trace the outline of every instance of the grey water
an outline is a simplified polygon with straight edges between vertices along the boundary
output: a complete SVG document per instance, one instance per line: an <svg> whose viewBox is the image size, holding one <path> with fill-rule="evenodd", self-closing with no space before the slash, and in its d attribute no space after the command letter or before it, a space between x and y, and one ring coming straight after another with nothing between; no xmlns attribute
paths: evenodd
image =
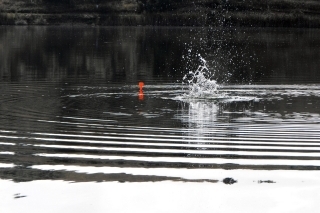
<svg viewBox="0 0 320 213"><path fill-rule="evenodd" d="M41 180L57 180L77 182L156 182L160 181L228 183L236 185L241 182L241 177L212 175L214 171L236 171L244 174L251 171L273 171L286 172L293 175L320 169L320 73L320 29L308 29L180 28L126 27L0 27L0 179L19 183ZM181 80L190 71L195 71L200 64L199 55L205 59L213 79L217 80L219 97L203 98L182 98L189 93L188 86ZM267 179L252 179L258 183L278 183L278 175ZM144 87L139 89L138 82L144 82ZM196 171L203 172L202 176L195 175Z"/></svg>

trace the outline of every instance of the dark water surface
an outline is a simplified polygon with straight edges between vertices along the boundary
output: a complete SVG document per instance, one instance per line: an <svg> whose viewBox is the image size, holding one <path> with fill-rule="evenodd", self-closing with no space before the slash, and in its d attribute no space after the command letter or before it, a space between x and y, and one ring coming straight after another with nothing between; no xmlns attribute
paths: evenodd
<svg viewBox="0 0 320 213"><path fill-rule="evenodd" d="M271 183L280 187L293 180L292 188L302 182L319 185L320 153L320 43L319 30L283 29L242 29L154 28L139 27L133 28L27 27L0 27L0 180L20 183L39 180L57 180L79 182L105 181L130 182L153 182L164 181L232 184L236 185L247 180L252 184ZM183 99L183 94L188 94L188 87L181 82L184 75L190 70L195 70L199 65L199 54L207 61L207 65L220 85L219 92L225 98L209 99ZM141 80L146 84L140 92L138 84Z"/></svg>

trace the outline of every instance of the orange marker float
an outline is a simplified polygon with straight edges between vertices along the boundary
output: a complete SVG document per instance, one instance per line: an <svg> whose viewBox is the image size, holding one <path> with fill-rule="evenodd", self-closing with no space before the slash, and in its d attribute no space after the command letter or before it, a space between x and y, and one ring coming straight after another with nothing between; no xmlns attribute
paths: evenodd
<svg viewBox="0 0 320 213"><path fill-rule="evenodd" d="M139 95L138 93L139 100L143 100L144 98L143 90L144 84L144 82L139 82L138 86L139 84Z"/></svg>

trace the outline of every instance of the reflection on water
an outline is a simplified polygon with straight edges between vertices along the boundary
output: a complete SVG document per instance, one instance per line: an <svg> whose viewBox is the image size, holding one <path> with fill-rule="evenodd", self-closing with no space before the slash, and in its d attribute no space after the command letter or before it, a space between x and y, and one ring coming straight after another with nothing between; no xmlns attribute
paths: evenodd
<svg viewBox="0 0 320 213"><path fill-rule="evenodd" d="M0 133L1 145L1 178L17 181L26 181L42 179L77 181L159 181L164 180L187 181L220 181L210 174L211 169L305 170L319 170L319 121L319 87L315 85L275 86L225 86L220 89L228 98L214 101L194 100L188 102L176 100L186 91L174 84L158 85L145 85L144 90L144 100L139 99L139 86L104 86L69 86L58 87L37 82L36 86L20 84L6 84L1 107L1 129ZM183 169L207 168L208 175L204 173L198 180L185 174Z"/></svg>
<svg viewBox="0 0 320 213"><path fill-rule="evenodd" d="M217 41L218 30L183 28L108 28L0 27L0 86L1 90L0 119L0 178L17 182L40 180L58 180L82 182L91 181L145 182L168 180L172 181L221 183L225 180L237 180L234 185L239 184L256 170L263 172L278 170L267 178L251 178L256 183L277 183L285 172L306 171L297 178L308 181L307 170L317 173L320 168L320 134L318 126L320 121L320 76L318 72L320 58L318 30L246 30L232 29ZM224 76L228 73L229 83L219 86L219 93L224 94L222 98L200 99L181 98L187 91L186 86L179 83L184 75L199 64L184 63L183 56L188 55L189 43L196 52L205 57L211 70L215 72L219 82L225 82ZM229 169L238 169L229 173ZM198 39L202 34L204 39Z"/></svg>
<svg viewBox="0 0 320 213"><path fill-rule="evenodd" d="M211 70L219 82L252 82L265 82L269 84L280 83L297 83L306 82L315 83L319 82L318 68L319 50L319 30L279 29L234 29L186 28L147 28L143 27L129 28L120 27L116 28L44 27L0 27L1 54L0 73L1 78L6 81L25 81L75 82L95 82L106 83L125 82L135 83L139 80L172 82L179 80L189 71L194 71L198 66L195 54L200 54L206 59Z"/></svg>
<svg viewBox="0 0 320 213"><path fill-rule="evenodd" d="M184 104L183 104L181 108L181 112L176 115L178 118L182 120L182 122L187 124L187 127L191 127L189 128L195 127L201 129L211 124L211 125L216 123L217 119L218 107L216 103L214 102L208 102L195 101Z"/></svg>
<svg viewBox="0 0 320 213"><path fill-rule="evenodd" d="M68 81L66 79L71 78L75 81L89 80L107 82L135 82L138 80L152 80L155 76L157 81L165 80L169 79L178 74L176 70L182 66L181 55L184 51L183 41L190 35L185 35L185 38L179 38L180 29L131 28L79 28L57 27L1 27L0 31L1 53L2 59L0 67L0 74L2 78L18 81L42 80L58 82Z"/></svg>

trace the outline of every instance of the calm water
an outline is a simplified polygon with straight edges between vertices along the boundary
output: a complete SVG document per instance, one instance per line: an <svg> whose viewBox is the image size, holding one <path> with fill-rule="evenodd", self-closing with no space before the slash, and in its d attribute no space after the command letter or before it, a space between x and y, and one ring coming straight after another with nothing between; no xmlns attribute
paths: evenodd
<svg viewBox="0 0 320 213"><path fill-rule="evenodd" d="M2 185L27 182L28 186L38 180L44 180L54 185L55 181L78 182L86 191L93 187L83 187L84 182L118 182L122 183L151 182L155 187L158 182L170 181L176 184L187 183L240 186L244 183L248 186L266 185L278 189L286 185L290 191L302 183L313 186L320 186L320 73L320 30L278 29L138 28L0 27L0 177ZM184 94L189 94L188 85L182 83L182 76L200 66L199 55L204 58L211 73L220 85L217 98L183 98ZM2 197L32 199L29 194L20 189L13 194L0 191ZM319 189L308 194L312 197L319 197ZM143 90L139 91L139 81L144 82ZM34 186L35 191L41 186Z"/></svg>

